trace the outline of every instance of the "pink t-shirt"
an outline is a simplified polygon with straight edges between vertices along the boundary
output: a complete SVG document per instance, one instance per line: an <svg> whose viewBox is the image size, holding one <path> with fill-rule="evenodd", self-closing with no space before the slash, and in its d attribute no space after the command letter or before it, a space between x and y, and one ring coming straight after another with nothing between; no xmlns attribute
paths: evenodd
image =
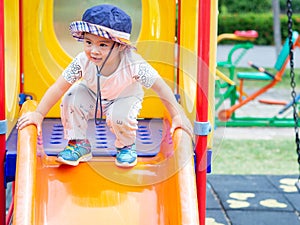
<svg viewBox="0 0 300 225"><path fill-rule="evenodd" d="M100 76L100 81L101 93L102 99L111 100L121 97L134 96L143 96L143 91L142 86L149 88L153 85L156 79L159 75L157 71L138 54L130 50L121 52L121 61L116 71L108 77L104 76ZM97 92L97 69L95 64L89 61L85 53L81 51L67 67L63 72L62 75L68 82L72 84L76 82L81 79L84 84L95 93Z"/></svg>

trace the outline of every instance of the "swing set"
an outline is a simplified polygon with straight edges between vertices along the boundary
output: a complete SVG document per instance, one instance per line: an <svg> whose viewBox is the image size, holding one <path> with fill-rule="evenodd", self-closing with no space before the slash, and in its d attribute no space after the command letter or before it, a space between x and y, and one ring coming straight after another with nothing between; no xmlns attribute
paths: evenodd
<svg viewBox="0 0 300 225"><path fill-rule="evenodd" d="M224 101L229 99L231 108L220 110L216 119L216 125L231 126L269 126L294 127L295 135L296 152L298 157L299 172L298 179L295 185L300 193L300 149L299 126L299 108L300 94L297 95L296 90L296 86L294 66L294 51L295 47L300 47L300 36L298 32L293 31L292 8L292 0L287 0L288 32L288 36L276 61L274 68L277 72L273 74L263 68L250 63L250 66L259 71L257 72L241 72L237 74L237 77L240 81L240 87L236 85L234 80L235 66L245 54L247 50L254 46L250 43L237 44L230 52L227 61L218 63L218 67L223 67L229 70L230 76L228 77L217 69L216 74L219 79L216 79L216 85L215 92L216 102L215 107L216 113ZM278 114L284 114L288 109L292 109L292 118L279 118L275 116L271 118L239 118L235 116L235 111L276 85L281 80L288 62L290 63L290 75L291 95L292 99L289 103L285 103L283 108L279 112ZM244 80L261 81L269 82L266 85L249 96L244 92L243 87ZM258 36L251 36L240 38L235 34L219 36L218 42L223 38L245 41L251 41ZM235 61L231 59L234 53L237 49L243 49ZM279 101L269 101L265 100L259 102L269 104L283 104Z"/></svg>
<svg viewBox="0 0 300 225"><path fill-rule="evenodd" d="M293 113L294 127L295 134L296 152L298 157L297 159L299 167L299 173L298 180L295 185L300 193L300 149L299 128L298 124L299 120L299 115L297 107L297 103L299 96L300 95L297 96L295 88L296 88L295 76L294 67L294 62L293 41L293 32L292 25L293 27L292 12L292 0L287 0L287 6L288 26L288 36L289 46L290 66L290 75L291 83L290 81L291 86L291 90L292 102L290 105L293 109Z"/></svg>

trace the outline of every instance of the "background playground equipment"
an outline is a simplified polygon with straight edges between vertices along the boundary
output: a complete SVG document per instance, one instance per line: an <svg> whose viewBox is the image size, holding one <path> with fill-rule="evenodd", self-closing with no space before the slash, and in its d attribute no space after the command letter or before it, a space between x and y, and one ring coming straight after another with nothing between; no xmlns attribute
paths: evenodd
<svg viewBox="0 0 300 225"><path fill-rule="evenodd" d="M260 100L259 103L278 105L286 105L275 116L267 117L259 117L255 116L251 117L246 117L236 116L235 111L255 99L273 87L279 82L280 82L285 72L286 66L289 61L289 45L288 40L286 40L277 59L273 68L277 71L274 75L267 71L263 68L255 65L249 62L250 66L259 72L241 72L237 73L237 78L240 82L239 81L239 86L235 85L229 85L230 92L224 92L227 94L225 97L230 99L230 105L228 109L224 109L220 110L220 104L219 107L218 116L216 119L216 125L225 126L279 126L283 127L290 126L294 126L294 122L293 118L289 118L284 115L285 110L282 110L288 108L289 103L283 101L275 100ZM267 83L260 88L259 88L253 93L249 95L245 92L243 87L246 80L251 81L259 81ZM299 47L299 37L298 32L294 31L292 39L294 44L293 47Z"/></svg>
<svg viewBox="0 0 300 225"><path fill-rule="evenodd" d="M39 101L44 92L61 73L64 67L71 61L71 56L63 49L54 29L54 6L59 1L47 0L31 0L24 4L18 0L6 1L0 0L0 7L0 39L1 61L0 80L1 90L0 101L1 105L0 164L2 165L0 173L0 183L6 183L16 179L15 188L15 200L10 209L6 224L10 224L13 214L13 224L61 224L89 224L119 224L124 222L130 224L170 224L205 224L207 149L210 145L207 141L209 118L212 125L213 109L209 111L209 104L212 105L214 80L208 74L215 74L215 62L216 48L217 2L206 0L190 0L178 1L178 11L177 44L175 40L176 1L172 0L154 2L149 0L140 1L142 18L136 44L139 52L162 74L168 83L180 97L181 103L192 121L196 120L196 143L195 147L196 165L194 165L193 148L190 138L181 129L177 130L172 141L162 141L158 147L159 152L156 156L141 159L137 167L129 171L120 170L114 166L112 156L96 157L95 161L72 168L55 164L52 157L45 154L43 139L37 139L35 126L29 126L19 132L17 140L17 132L14 128L19 111L19 94L31 95L34 100ZM162 118L163 129L168 126L168 118L156 97L151 93L147 93L141 116L150 120L156 118ZM5 224L5 188L0 186L0 225ZM25 101L21 114L35 109L35 101ZM88 7L92 2L78 1L75 5L82 10ZM49 113L49 117L59 117L58 103ZM111 0L110 3L119 5L127 11L125 1L117 1ZM175 65L175 48L177 48L177 68ZM10 140L15 139L19 142L11 145ZM65 1L69 9L71 2ZM49 135L45 131L44 136ZM43 129L47 128L46 123Z"/></svg>
<svg viewBox="0 0 300 225"><path fill-rule="evenodd" d="M215 96L216 98L215 109L218 110L225 100L232 96L235 91L235 71L236 67L242 58L246 53L249 49L253 48L253 43L249 41L254 41L258 37L258 33L253 30L247 31L236 31L232 34L228 33L222 34L219 35L217 41L219 43L224 40L241 41L242 43L235 44L228 54L226 61L217 62L216 76L217 75L215 83ZM226 75L218 69L223 68L228 72L229 76Z"/></svg>

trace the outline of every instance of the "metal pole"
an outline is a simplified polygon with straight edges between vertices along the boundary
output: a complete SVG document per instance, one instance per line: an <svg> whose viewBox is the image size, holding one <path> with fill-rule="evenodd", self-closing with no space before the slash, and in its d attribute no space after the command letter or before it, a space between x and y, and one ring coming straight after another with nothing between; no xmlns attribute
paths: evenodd
<svg viewBox="0 0 300 225"><path fill-rule="evenodd" d="M209 57L210 35L210 0L199 0L198 11L198 60L197 83L196 118L196 122L208 122L208 106L209 68ZM196 155L197 163L196 167L197 191L198 202L199 212L199 221L201 225L205 225L206 207L206 184L207 152L207 136L196 136Z"/></svg>
<svg viewBox="0 0 300 225"><path fill-rule="evenodd" d="M20 52L20 93L24 93L24 71L23 48L23 0L19 0L19 40L20 46L19 44Z"/></svg>
<svg viewBox="0 0 300 225"><path fill-rule="evenodd" d="M177 5L178 5L177 20L177 63L176 80L176 90L175 88L176 93L174 93L179 95L179 86L180 68L180 54L181 46L180 48L181 42L181 9L181 0L178 0Z"/></svg>
<svg viewBox="0 0 300 225"><path fill-rule="evenodd" d="M273 24L274 40L276 52L276 56L278 56L280 52L281 48L281 33L280 16L280 5L279 0L272 0L273 16Z"/></svg>

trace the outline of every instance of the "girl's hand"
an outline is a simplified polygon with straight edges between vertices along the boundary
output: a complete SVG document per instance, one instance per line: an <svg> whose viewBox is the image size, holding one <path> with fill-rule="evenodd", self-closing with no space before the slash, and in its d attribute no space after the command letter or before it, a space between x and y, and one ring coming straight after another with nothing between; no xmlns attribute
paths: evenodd
<svg viewBox="0 0 300 225"><path fill-rule="evenodd" d="M28 112L22 115L18 120L17 125L17 129L22 129L27 126L32 124L35 125L36 125L37 129L38 136L40 136L42 131L42 124L44 117L40 112L35 111L33 112Z"/></svg>
<svg viewBox="0 0 300 225"><path fill-rule="evenodd" d="M180 128L187 132L193 139L194 133L193 135L194 131L193 128L189 120L185 114L184 113L180 113L176 115L172 118L172 125L170 131L172 136L174 132L177 128Z"/></svg>

